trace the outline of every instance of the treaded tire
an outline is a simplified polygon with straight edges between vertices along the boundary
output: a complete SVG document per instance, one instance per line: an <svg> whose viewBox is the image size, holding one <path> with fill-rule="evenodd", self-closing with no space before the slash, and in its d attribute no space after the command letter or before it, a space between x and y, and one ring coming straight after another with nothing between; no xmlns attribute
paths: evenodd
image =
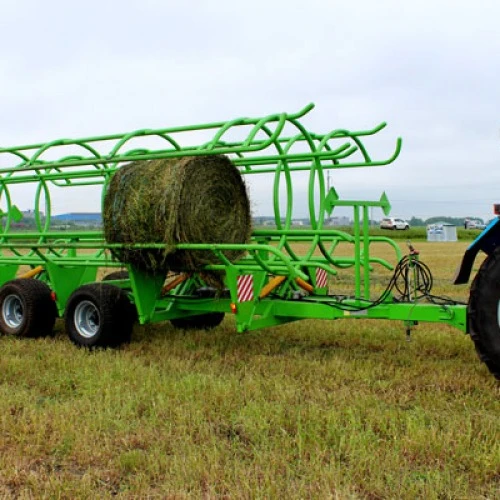
<svg viewBox="0 0 500 500"><path fill-rule="evenodd" d="M193 330L197 329L208 330L215 328L222 322L226 314L218 311L213 313L206 313L194 316L190 316L183 318L179 318L170 320L171 324L176 328L186 330ZM217 290L211 287L201 287L196 290L195 295L201 298L212 298L216 296Z"/></svg>
<svg viewBox="0 0 500 500"><path fill-rule="evenodd" d="M199 329L208 330L212 329L218 326L223 321L225 314L221 312L215 313L210 313L187 317L185 318L179 318L170 320L171 324L176 328L180 329L189 330Z"/></svg>
<svg viewBox="0 0 500 500"><path fill-rule="evenodd" d="M102 278L102 281L118 280L127 279L129 278L129 273L126 271L115 271L108 274Z"/></svg>
<svg viewBox="0 0 500 500"><path fill-rule="evenodd" d="M500 248L497 248L482 264L471 285L468 309L468 316L470 335L475 345L480 360L484 362L493 375L500 381L500 282Z"/></svg>
<svg viewBox="0 0 500 500"><path fill-rule="evenodd" d="M31 279L15 279L4 284L0 289L0 333L24 337L38 337L51 335L57 315L57 308L51 296L51 290L45 282Z"/></svg>
<svg viewBox="0 0 500 500"><path fill-rule="evenodd" d="M125 280L129 279L129 272L124 270L119 270L121 271L115 271L108 274L103 277L102 280L103 282L107 281L116 280ZM135 305L131 304L132 310L132 320L134 323L138 321L138 315L137 310Z"/></svg>
<svg viewBox="0 0 500 500"><path fill-rule="evenodd" d="M116 286L104 283L95 283L82 286L73 292L68 301L65 314L66 331L72 342L79 346L90 348L97 347L115 347L130 341L134 322L134 308L125 292Z"/></svg>

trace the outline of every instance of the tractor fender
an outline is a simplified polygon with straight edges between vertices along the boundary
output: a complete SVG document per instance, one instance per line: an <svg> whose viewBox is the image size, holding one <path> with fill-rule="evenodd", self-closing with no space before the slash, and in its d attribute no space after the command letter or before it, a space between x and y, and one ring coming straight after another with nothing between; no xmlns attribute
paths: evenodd
<svg viewBox="0 0 500 500"><path fill-rule="evenodd" d="M453 283L456 284L466 284L469 280L470 276L475 259L480 250L488 255L492 254L496 248L500 246L500 217L492 221L476 238L469 246L466 250L462 259L461 263L456 272Z"/></svg>

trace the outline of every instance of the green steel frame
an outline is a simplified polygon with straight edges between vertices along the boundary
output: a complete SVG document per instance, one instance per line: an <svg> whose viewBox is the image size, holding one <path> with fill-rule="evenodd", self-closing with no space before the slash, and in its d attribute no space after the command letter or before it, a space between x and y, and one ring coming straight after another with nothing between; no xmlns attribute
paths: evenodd
<svg viewBox="0 0 500 500"><path fill-rule="evenodd" d="M365 307L371 296L370 275L375 265L393 269L389 261L371 255L371 244L381 241L394 250L394 262L401 260L401 250L390 238L369 236L369 210L378 206L388 215L391 206L385 194L377 201L341 200L333 187L327 190L325 173L328 169L383 166L392 163L400 153L402 141L398 138L392 155L384 160L372 160L363 140L381 131L386 123L365 131L334 130L322 135L309 132L300 121L312 108L311 104L295 114L276 114L258 118L241 118L230 121L92 137L74 140L64 139L51 142L0 149L0 172L0 200L4 206L0 239L0 285L14 278L24 266L43 266L45 279L55 293L58 310L63 315L70 294L83 284L94 282L99 268L127 267L130 279L111 282L129 291L141 324L215 312L234 313L239 332L306 318L332 319L359 318L398 319L409 325L419 321L444 322L466 331L466 307L462 305L436 305L416 301L404 303L394 301L391 295L372 307ZM149 275L112 258L110 251L120 245L106 243L101 231L54 231L51 225L52 208L51 195L54 189L66 189L78 186L94 186L101 191L102 201L113 172L130 161L215 154L227 154L243 175L270 174L274 175L273 194L275 229L256 229L248 245L196 243L177 245L179 249L210 249L218 258L219 262L186 277L174 286L165 285L165 276ZM309 174L309 213L311 228L306 230L294 228L292 223L294 194L292 176L296 171ZM21 213L10 197L15 185L32 185L35 192L34 206L36 230L28 233L14 230L13 223L19 220ZM316 280L320 269L333 281L338 269L348 268L354 269L354 289L351 297L340 302L328 294L328 288ZM202 284L203 272L208 270L224 271L228 294L210 298L200 298L194 293ZM325 226L325 218L337 206L352 207L354 222L354 235ZM251 276L253 294L246 300L239 300L239 281L242 276ZM186 134L209 133L210 139L200 144L185 145ZM223 250L245 249L245 256L235 263L224 258ZM161 149L136 148L136 142L144 144L152 138L165 144ZM352 257L341 257L337 251L341 243L352 245ZM146 245L132 245L137 248L162 248L163 244L153 243ZM69 147L73 149L71 155L62 155Z"/></svg>

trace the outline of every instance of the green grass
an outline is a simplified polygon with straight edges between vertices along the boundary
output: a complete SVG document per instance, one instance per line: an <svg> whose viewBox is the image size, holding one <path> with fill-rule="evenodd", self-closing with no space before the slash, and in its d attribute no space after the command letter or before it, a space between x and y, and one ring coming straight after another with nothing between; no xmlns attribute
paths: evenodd
<svg viewBox="0 0 500 500"><path fill-rule="evenodd" d="M180 332L165 324L135 328L133 342L119 350L88 352L70 345L59 322L54 339L26 340L7 337L0 338L0 497L87 498L281 497L286 498L498 498L500 494L500 386L478 360L469 337L442 325L418 325L410 343L406 342L402 323L386 321L340 320L335 322L303 321L248 334L236 335L232 319L228 318L214 332ZM451 293L445 279L463 250L465 244L420 244L422 259L432 268L442 292ZM457 294L465 298L468 289L460 287Z"/></svg>
<svg viewBox="0 0 500 500"><path fill-rule="evenodd" d="M426 227L412 227L408 230L395 230L381 229L377 226L371 226L368 233L372 236L385 236L397 240L414 240L427 241L427 232ZM457 228L457 237L458 241L466 241L470 242L478 236L483 231L474 229L464 229L463 226ZM328 228L339 230L352 235L353 233L353 226L328 226ZM311 229L311 226L296 226L294 229L300 231L301 229L306 230ZM270 226L259 226L255 229L270 229Z"/></svg>
<svg viewBox="0 0 500 500"><path fill-rule="evenodd" d="M377 227L370 227L370 236L384 236L398 240L420 240L427 241L427 232L425 227L413 227L408 230L393 230L381 229ZM457 239L460 241L471 241L478 236L482 232L479 230L467 229L467 230L462 227L457 227ZM342 227L340 229L350 234L353 234L353 227Z"/></svg>

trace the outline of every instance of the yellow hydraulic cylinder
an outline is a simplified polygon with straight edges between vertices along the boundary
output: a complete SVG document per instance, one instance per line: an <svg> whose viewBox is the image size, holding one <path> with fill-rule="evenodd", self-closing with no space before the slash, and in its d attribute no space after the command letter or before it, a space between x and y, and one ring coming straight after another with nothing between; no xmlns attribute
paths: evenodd
<svg viewBox="0 0 500 500"><path fill-rule="evenodd" d="M313 286L302 279L300 278L296 278L296 282L298 286L299 286L306 291L310 293L311 293L314 291L314 287Z"/></svg>
<svg viewBox="0 0 500 500"><path fill-rule="evenodd" d="M176 277L166 284L162 289L161 294L164 295L186 280L188 278L188 274L183 274L181 275Z"/></svg>
<svg viewBox="0 0 500 500"><path fill-rule="evenodd" d="M32 278L44 271L44 270L43 266L38 266L34 268L19 276L19 278L24 279Z"/></svg>
<svg viewBox="0 0 500 500"><path fill-rule="evenodd" d="M286 279L286 276L276 276L267 283L263 288L260 293L259 298L261 299L266 297Z"/></svg>

